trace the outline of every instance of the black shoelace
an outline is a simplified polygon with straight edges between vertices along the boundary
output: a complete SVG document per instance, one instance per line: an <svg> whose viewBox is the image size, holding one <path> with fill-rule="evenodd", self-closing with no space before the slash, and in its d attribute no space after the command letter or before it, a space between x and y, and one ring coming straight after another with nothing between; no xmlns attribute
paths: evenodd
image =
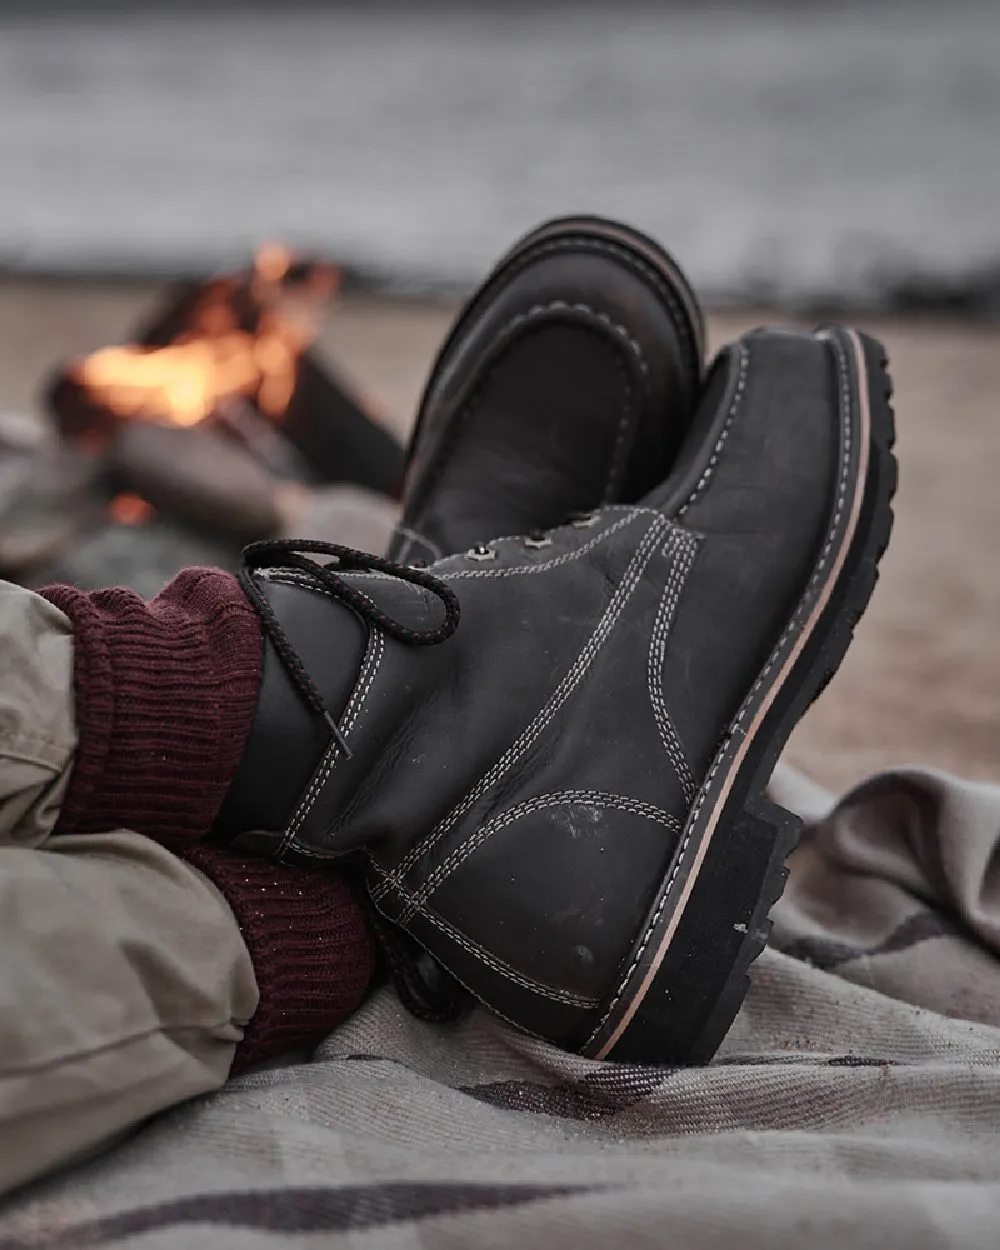
<svg viewBox="0 0 1000 1250"><path fill-rule="evenodd" d="M357 550L320 540L261 540L244 547L238 575L241 587L259 615L261 622L289 676L308 704L326 724L343 755L350 759L351 753L340 727L324 703L321 693L289 641L273 610L252 576L256 570L271 567L294 570L305 575L317 587L352 609L388 636L411 645L434 645L449 639L458 627L460 611L457 596L446 584L429 573ZM339 574L350 571L378 571L429 590L439 598L444 608L444 620L434 629L416 630L402 624L383 612L370 597L348 584ZM333 565L320 563L304 553L327 556L336 561Z"/></svg>
<svg viewBox="0 0 1000 1250"><path fill-rule="evenodd" d="M321 693L296 652L252 574L259 569L273 567L295 570L392 638L413 645L434 645L448 639L458 627L460 610L457 597L447 585L429 573L350 548L314 540L274 540L252 543L243 550L238 576L242 589L254 607L285 669L307 703L326 724L345 759L352 755L341 729L323 701ZM404 1006L415 1016L426 1021L443 1022L454 1018L461 1010L466 997L459 984L410 938L369 905L371 925ZM442 603L445 617L438 628L415 631L384 613L372 599L343 580L339 574L351 571L380 571L431 591ZM330 557L336 564L321 564L305 553Z"/></svg>

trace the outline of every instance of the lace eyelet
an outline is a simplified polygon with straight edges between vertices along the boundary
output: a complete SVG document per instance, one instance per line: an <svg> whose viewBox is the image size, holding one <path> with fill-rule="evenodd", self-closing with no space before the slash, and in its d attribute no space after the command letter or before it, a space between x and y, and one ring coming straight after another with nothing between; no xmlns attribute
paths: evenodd
<svg viewBox="0 0 1000 1250"><path fill-rule="evenodd" d="M546 535L535 536L522 538L522 545L527 548L536 550L546 548L552 545L553 539Z"/></svg>
<svg viewBox="0 0 1000 1250"><path fill-rule="evenodd" d="M588 528L596 525L600 517L599 512L592 512L574 518L571 523L574 527L581 528Z"/></svg>
<svg viewBox="0 0 1000 1250"><path fill-rule="evenodd" d="M481 544L466 552L467 558L479 561L491 561L497 559L497 551L485 545Z"/></svg>

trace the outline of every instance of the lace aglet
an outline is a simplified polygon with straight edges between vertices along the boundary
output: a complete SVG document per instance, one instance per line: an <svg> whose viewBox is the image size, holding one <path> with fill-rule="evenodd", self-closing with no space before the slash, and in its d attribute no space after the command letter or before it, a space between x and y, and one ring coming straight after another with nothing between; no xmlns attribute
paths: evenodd
<svg viewBox="0 0 1000 1250"><path fill-rule="evenodd" d="M348 745L344 736L332 715L329 711L324 711L324 718L330 730L333 737L345 758L351 759L353 754Z"/></svg>

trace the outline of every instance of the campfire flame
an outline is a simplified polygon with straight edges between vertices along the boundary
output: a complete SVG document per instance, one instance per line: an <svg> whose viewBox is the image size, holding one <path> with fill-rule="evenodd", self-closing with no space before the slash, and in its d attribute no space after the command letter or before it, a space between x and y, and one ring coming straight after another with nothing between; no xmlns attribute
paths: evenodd
<svg viewBox="0 0 1000 1250"><path fill-rule="evenodd" d="M316 338L325 304L336 293L340 275L334 267L319 263L293 267L295 258L281 245L267 245L258 250L249 279L244 275L221 277L209 283L194 309L188 326L166 346L150 347L132 344L105 348L73 363L69 372L88 391L92 399L121 417L149 419L189 427L208 417L223 400L237 396L252 400L264 414L278 420L287 408L295 388L297 360Z"/></svg>
<svg viewBox="0 0 1000 1250"><path fill-rule="evenodd" d="M112 520L125 525L141 525L151 519L154 514L154 510L150 504L140 496L127 492L123 492L113 497L108 504L108 513Z"/></svg>

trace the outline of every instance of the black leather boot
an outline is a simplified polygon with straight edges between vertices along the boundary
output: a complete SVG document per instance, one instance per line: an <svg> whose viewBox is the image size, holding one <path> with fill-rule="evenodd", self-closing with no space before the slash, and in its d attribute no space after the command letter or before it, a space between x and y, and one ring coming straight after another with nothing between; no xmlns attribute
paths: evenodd
<svg viewBox="0 0 1000 1250"><path fill-rule="evenodd" d="M620 501L634 501L665 479L695 410L702 378L704 330L698 301L673 259L655 243L627 226L587 216L550 221L513 247L460 314L432 369L408 451L402 518L388 550L392 559L422 564L502 535L522 534L561 523L569 514Z"/></svg>
<svg viewBox="0 0 1000 1250"><path fill-rule="evenodd" d="M420 571L354 555L325 567L278 544L248 549L246 583L269 634L262 691L245 759L225 804L220 831L248 849L306 863L347 861L359 864L378 912L412 936L491 1010L529 1032L590 1056L663 1063L703 1060L721 1041L745 993L747 967L763 947L800 822L764 798L770 771L794 724L840 663L873 587L891 524L893 426L883 352L875 341L836 326L815 335L775 331L750 333L720 354L673 473L638 505L612 505L531 541L503 538Z"/></svg>

